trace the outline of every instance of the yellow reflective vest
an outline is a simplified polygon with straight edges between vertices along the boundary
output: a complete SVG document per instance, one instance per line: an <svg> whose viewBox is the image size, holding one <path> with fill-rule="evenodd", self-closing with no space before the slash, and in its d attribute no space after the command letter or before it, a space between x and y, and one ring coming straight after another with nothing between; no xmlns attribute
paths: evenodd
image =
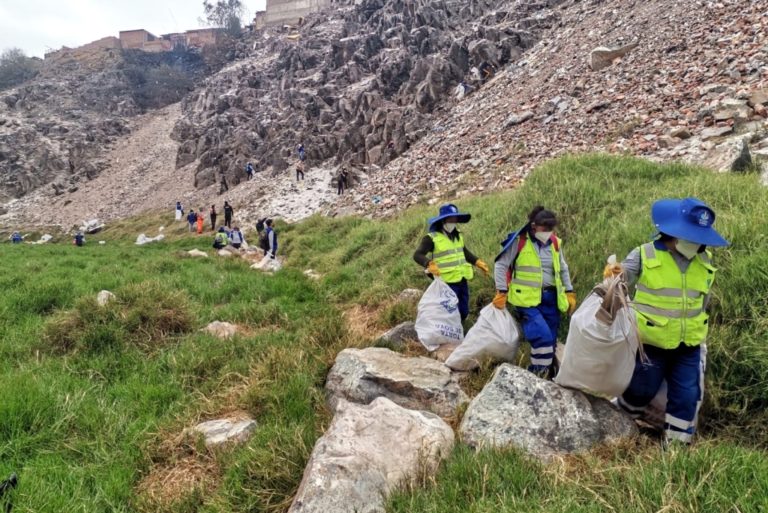
<svg viewBox="0 0 768 513"><path fill-rule="evenodd" d="M651 242L640 247L642 270L637 283L633 305L636 315L640 338L643 343L665 349L676 349L681 343L690 346L696 346L705 341L708 333L708 315L704 308L705 297L710 292L717 270L711 265L711 256L710 252L700 253L692 259L685 273L681 272L679 267L670 252L657 250Z"/></svg>
<svg viewBox="0 0 768 513"><path fill-rule="evenodd" d="M543 272L540 258L530 238L526 238L526 241L516 258L508 291L508 302L517 307L535 307L541 304L543 284ZM563 313L568 312L568 302L561 276L560 253L559 249L562 243L561 239L555 238L550 247L552 252L553 270L557 292L557 302L558 310Z"/></svg>
<svg viewBox="0 0 768 513"><path fill-rule="evenodd" d="M463 236L460 234L455 240L451 240L448 236L441 232L430 232L429 235L433 240L434 248L432 254L432 259L440 270L440 277L447 283L455 283L459 282L463 279L471 280L475 274L472 265L467 262L465 258Z"/></svg>

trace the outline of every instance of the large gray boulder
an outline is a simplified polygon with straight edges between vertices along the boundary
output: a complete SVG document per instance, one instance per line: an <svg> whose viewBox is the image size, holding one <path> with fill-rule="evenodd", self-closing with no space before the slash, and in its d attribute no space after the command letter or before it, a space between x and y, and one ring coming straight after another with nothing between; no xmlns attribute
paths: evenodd
<svg viewBox="0 0 768 513"><path fill-rule="evenodd" d="M335 416L327 431L315 445L298 491L288 513L383 513L386 496L398 486L409 483L423 472L433 473L441 460L449 455L454 445L454 434L450 426L434 414L404 409L383 397L366 406L339 400Z"/></svg>
<svg viewBox="0 0 768 513"><path fill-rule="evenodd" d="M496 371L492 379L472 402L465 413L460 429L460 435L463 441L471 446L517 447L539 458L547 459L555 455L582 451L600 443L633 436L638 433L635 423L605 400L587 396L581 392L565 389L551 382L540 379L524 369L508 364L502 364Z"/></svg>
<svg viewBox="0 0 768 513"><path fill-rule="evenodd" d="M336 361L327 378L326 389L331 407L335 406L339 398L358 403L367 404L379 397L384 397L405 408L430 411L444 417L454 416L458 407L469 402L469 398L460 388L457 377L443 364L430 358L418 357L407 357L385 348L367 348L365 349L346 349L338 354Z"/></svg>
<svg viewBox="0 0 768 513"><path fill-rule="evenodd" d="M408 341L418 341L418 335L415 328L415 323L411 321L406 321L396 326L389 330L380 337L378 342L381 344L386 344L397 349L405 346Z"/></svg>

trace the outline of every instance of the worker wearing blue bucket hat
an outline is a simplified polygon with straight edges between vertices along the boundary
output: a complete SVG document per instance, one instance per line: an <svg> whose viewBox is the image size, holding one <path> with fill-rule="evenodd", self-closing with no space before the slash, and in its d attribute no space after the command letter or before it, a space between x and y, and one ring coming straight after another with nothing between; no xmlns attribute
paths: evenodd
<svg viewBox="0 0 768 513"><path fill-rule="evenodd" d="M473 265L477 267L487 276L489 272L488 265L469 251L465 246L464 237L457 225L468 223L471 218L470 214L461 212L454 204L446 204L440 207L438 215L427 220L428 232L413 255L414 260L423 267L432 277L441 277L457 295L459 302L458 306L462 321L469 315L469 288L468 281L472 279L474 275Z"/></svg>
<svg viewBox="0 0 768 513"><path fill-rule="evenodd" d="M665 419L665 439L690 443L694 433L698 412L703 396L703 382L704 362L702 347L706 340L709 326L706 308L716 272L711 262L711 254L706 248L727 246L728 242L714 229L715 213L708 205L696 198L663 199L652 204L651 215L657 234L655 240L632 251L622 264L607 265L604 273L606 277L623 273L629 283L636 282L633 305L636 315L638 330L648 361L637 363L630 385L617 402L622 408L635 417L639 417L661 387L663 380L667 382L667 403Z"/></svg>

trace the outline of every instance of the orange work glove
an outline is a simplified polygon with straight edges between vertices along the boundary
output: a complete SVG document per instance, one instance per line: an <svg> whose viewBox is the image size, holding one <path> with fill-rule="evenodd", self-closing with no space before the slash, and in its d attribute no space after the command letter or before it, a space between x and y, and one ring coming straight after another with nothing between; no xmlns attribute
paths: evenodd
<svg viewBox="0 0 768 513"><path fill-rule="evenodd" d="M478 259L475 264L477 268L481 270L487 278L488 275L489 277L490 272L489 267L485 262L479 259Z"/></svg>
<svg viewBox="0 0 768 513"><path fill-rule="evenodd" d="M603 278L610 278L618 276L624 271L622 265L618 263L613 264L607 264L604 269L603 274Z"/></svg>
<svg viewBox="0 0 768 513"><path fill-rule="evenodd" d="M434 261L430 261L427 267L427 271L431 274L436 277L440 276L440 271L437 265Z"/></svg>
<svg viewBox="0 0 768 513"><path fill-rule="evenodd" d="M507 293L503 292L497 291L492 301L493 306L498 309L505 309L507 302Z"/></svg>
<svg viewBox="0 0 768 513"><path fill-rule="evenodd" d="M566 296L568 301L569 306L567 311L568 315L572 315L575 311L577 306L577 300L575 292L570 291L572 292L566 292Z"/></svg>

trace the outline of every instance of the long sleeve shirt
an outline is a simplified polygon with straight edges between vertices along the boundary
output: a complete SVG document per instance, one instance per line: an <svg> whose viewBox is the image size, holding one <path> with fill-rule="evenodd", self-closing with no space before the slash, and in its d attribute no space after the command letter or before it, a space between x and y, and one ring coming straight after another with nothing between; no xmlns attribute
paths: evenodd
<svg viewBox="0 0 768 513"><path fill-rule="evenodd" d="M413 256L414 261L426 269L427 266L432 259L426 255L432 254L434 250L434 241L429 235L425 235L422 239L419 246L416 250ZM464 246L464 255L467 262L474 266L479 259Z"/></svg>
<svg viewBox="0 0 768 513"><path fill-rule="evenodd" d="M507 278L507 270L512 267L518 254L518 245L519 239L517 236L509 246L497 259L494 268L495 285L497 290L504 292L508 291ZM543 287L555 286L554 270L551 240L544 244L534 238L532 242L534 248L537 252L541 262L543 278ZM572 291L573 287L571 282L569 268L564 256L563 248L560 247L559 255L560 265L560 277L566 291Z"/></svg>

